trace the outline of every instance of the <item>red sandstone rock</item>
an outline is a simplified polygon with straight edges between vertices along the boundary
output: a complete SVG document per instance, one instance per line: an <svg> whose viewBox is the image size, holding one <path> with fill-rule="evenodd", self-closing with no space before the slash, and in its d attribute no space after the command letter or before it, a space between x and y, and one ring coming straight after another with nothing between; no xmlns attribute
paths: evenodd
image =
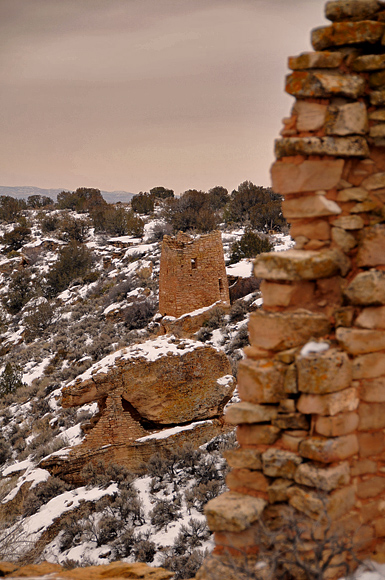
<svg viewBox="0 0 385 580"><path fill-rule="evenodd" d="M378 224L370 228L366 229L363 233L357 257L357 265L360 267L371 267L385 264L385 226L381 224Z"/></svg>
<svg viewBox="0 0 385 580"><path fill-rule="evenodd" d="M314 196L308 196L295 199L284 200L282 203L282 207L284 215L289 221L292 218L298 219L311 218L318 218L322 216L337 215L341 213L341 208L333 201L328 199L322 195L316 195Z"/></svg>
<svg viewBox="0 0 385 580"><path fill-rule="evenodd" d="M342 390L350 386L352 378L352 372L351 363L348 356L345 352L334 349L328 349L327 351L319 353L311 353L306 356L297 356L298 386L299 391L306 393L319 394L331 393Z"/></svg>
<svg viewBox="0 0 385 580"><path fill-rule="evenodd" d="M357 394L357 389L350 387L338 392L320 395L314 394L302 394L299 399L297 404L297 408L300 412L305 414L328 415L332 416L342 412L353 411L358 407L359 401Z"/></svg>
<svg viewBox="0 0 385 580"><path fill-rule="evenodd" d="M328 190L336 186L341 179L344 163L343 159L315 161L306 160L299 165L288 163L278 162L274 163L271 169L272 182L274 191L283 195L292 193L322 190Z"/></svg>
<svg viewBox="0 0 385 580"><path fill-rule="evenodd" d="M238 388L239 394L243 400L253 403L274 403L278 402L285 397L284 388L284 377L285 367L283 364L274 362L269 360L260 360L256 361L247 359L240 361L238 368Z"/></svg>
<svg viewBox="0 0 385 580"><path fill-rule="evenodd" d="M360 399L366 402L375 403L385 403L385 377L381 377L376 379L363 381L360 392Z"/></svg>
<svg viewBox="0 0 385 580"><path fill-rule="evenodd" d="M355 358L353 365L353 378L358 379L377 378L385 375L385 353L376 352L359 356Z"/></svg>
<svg viewBox="0 0 385 580"><path fill-rule="evenodd" d="M322 52L307 52L303 53L298 56L289 57L288 62L288 67L293 70L299 70L315 68L337 68L343 63L343 54L336 52L328 52L324 51Z"/></svg>
<svg viewBox="0 0 385 580"><path fill-rule="evenodd" d="M381 305L385 304L385 273L381 271L376 271L372 270L370 271L358 273L345 290L345 295L352 304L367 306L372 305Z"/></svg>
<svg viewBox="0 0 385 580"><path fill-rule="evenodd" d="M384 451L385 447L385 438L383 432L373 432L371 433L359 433L358 435L359 453L360 457L374 457L380 454ZM373 472L377 472L377 468L376 470Z"/></svg>
<svg viewBox="0 0 385 580"><path fill-rule="evenodd" d="M237 427L237 438L240 445L273 445L278 440L280 433L280 429L271 425L256 425L242 424Z"/></svg>
<svg viewBox="0 0 385 580"><path fill-rule="evenodd" d="M327 1L325 9L325 15L329 20L337 22L347 20L361 20L372 17L380 10L381 6L380 2L377 0L335 0L333 1Z"/></svg>
<svg viewBox="0 0 385 580"><path fill-rule="evenodd" d="M340 461L348 458L358 453L359 450L357 436L353 434L342 436L331 439L318 437L314 437L305 439L299 444L299 454L303 457L324 463L331 463Z"/></svg>
<svg viewBox="0 0 385 580"><path fill-rule="evenodd" d="M334 437L348 434L355 431L357 429L359 421L359 415L355 412L348 412L330 416L318 416L315 423L315 430L317 433L326 437Z"/></svg>
<svg viewBox="0 0 385 580"><path fill-rule="evenodd" d="M355 22L337 22L330 26L317 28L312 31L311 37L312 45L315 50L323 50L334 46L338 46L361 43L375 43L379 41L384 33L385 27L383 23L366 20Z"/></svg>
<svg viewBox="0 0 385 580"><path fill-rule="evenodd" d="M296 249L279 252L263 253L258 256L254 263L254 276L273 281L292 281L313 280L321 278L329 278L338 274L346 275L351 261L340 251L335 249L317 251L295 250Z"/></svg>
<svg viewBox="0 0 385 580"><path fill-rule="evenodd" d="M385 306L381 306L377 307L368 307L363 309L358 316L355 323L359 327L371 329L380 328L385 329Z"/></svg>
<svg viewBox="0 0 385 580"><path fill-rule="evenodd" d="M267 502L262 499L244 495L234 492L227 492L207 503L204 510L209 528L213 531L223 531L236 532L246 530L251 524L259 519Z"/></svg>
<svg viewBox="0 0 385 580"><path fill-rule="evenodd" d="M349 353L354 355L367 353L381 350L385 350L385 331L379 330L360 329L352 328L347 328L339 327L336 332L336 337L341 347L343 348Z"/></svg>
<svg viewBox="0 0 385 580"><path fill-rule="evenodd" d="M294 479L294 475L298 466L299 466L303 459L295 453L274 448L270 448L262 454L262 464L263 472L266 476L290 479Z"/></svg>
<svg viewBox="0 0 385 580"><path fill-rule="evenodd" d="M369 156L369 151L367 143L363 137L355 136L341 137L327 136L325 137L286 137L276 140L275 145L275 154L278 160L279 158L300 155L327 155L337 157L365 157ZM359 129L354 133L364 133L359 123ZM348 134L349 130L347 127L344 134ZM335 129L332 134L336 135ZM358 126L358 119L356 123Z"/></svg>
<svg viewBox="0 0 385 580"><path fill-rule="evenodd" d="M291 225L290 234L294 239L300 236L303 236L309 239L328 240L330 239L330 226L328 222L322 219L314 219L310 220L298 219L292 219Z"/></svg>
<svg viewBox="0 0 385 580"><path fill-rule="evenodd" d="M243 423L261 423L270 421L278 416L278 409L276 406L252 404L252 403L243 400L242 402L228 406L225 415L225 419L227 423L235 425Z"/></svg>
<svg viewBox="0 0 385 580"><path fill-rule="evenodd" d="M359 482L357 486L357 496L360 498L365 499L370 497L374 497L385 491L385 477L374 476L364 481Z"/></svg>
<svg viewBox="0 0 385 580"><path fill-rule="evenodd" d="M318 465L310 463L303 463L296 468L295 477L295 481L299 484L317 488L325 491L329 491L350 483L350 472L349 465L346 461L339 464L331 467L321 467Z"/></svg>
<svg viewBox="0 0 385 580"><path fill-rule="evenodd" d="M335 96L347 97L355 99L363 94L365 87L365 81L361 76L348 74L343 75L333 71L328 72L320 71L296 71L286 77L286 92L298 98L329 98Z"/></svg>

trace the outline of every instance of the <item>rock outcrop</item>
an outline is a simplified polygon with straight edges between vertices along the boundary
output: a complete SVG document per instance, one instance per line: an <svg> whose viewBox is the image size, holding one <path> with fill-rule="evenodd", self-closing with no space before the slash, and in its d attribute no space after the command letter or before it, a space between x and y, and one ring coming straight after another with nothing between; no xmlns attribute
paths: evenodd
<svg viewBox="0 0 385 580"><path fill-rule="evenodd" d="M70 481L82 482L80 471L87 462L101 460L126 466L135 471L146 460L157 451L166 451L189 441L199 446L221 432L223 428L222 416L224 407L231 397L234 385L229 361L223 352L199 342L168 336L162 336L157 338L119 351L106 357L92 367L62 391L62 403L63 407L74 407L93 402L98 402L99 411L89 423L82 425L86 436L83 443L72 449L69 455L56 454L44 460L42 466Z"/></svg>

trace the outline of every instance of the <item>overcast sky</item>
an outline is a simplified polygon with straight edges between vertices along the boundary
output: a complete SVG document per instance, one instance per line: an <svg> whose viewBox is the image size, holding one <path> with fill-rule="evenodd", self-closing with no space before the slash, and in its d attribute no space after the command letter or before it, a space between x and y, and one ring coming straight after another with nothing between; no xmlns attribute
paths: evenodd
<svg viewBox="0 0 385 580"><path fill-rule="evenodd" d="M247 179L259 185L269 185L269 169L273 159L273 142L281 128L281 119L289 114L293 100L283 90L288 57L310 49L310 29L325 24L323 13L324 0L0 0L0 185L14 186L29 185L46 188L96 187L105 190L147 191L154 186L163 185L179 193L191 188L206 190L220 184L231 190Z"/></svg>

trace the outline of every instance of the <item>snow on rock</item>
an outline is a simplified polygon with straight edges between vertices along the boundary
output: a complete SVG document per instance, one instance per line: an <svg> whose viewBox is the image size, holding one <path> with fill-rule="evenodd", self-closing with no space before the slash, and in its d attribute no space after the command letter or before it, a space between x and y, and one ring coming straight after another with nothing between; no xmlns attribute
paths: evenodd
<svg viewBox="0 0 385 580"><path fill-rule="evenodd" d="M8 495L3 499L1 503L5 504L15 498L22 485L27 482L31 482L30 490L32 489L39 483L47 480L50 476L49 472L44 469L36 468L30 464L27 468L25 473L20 477L16 485ZM5 469L2 475L4 476L7 471ZM13 471L11 471L6 474L9 475L13 473Z"/></svg>
<svg viewBox="0 0 385 580"><path fill-rule="evenodd" d="M300 357L305 357L309 355L309 354L320 353L324 352L329 349L330 345L326 342L321 342L309 341L309 342L305 344L302 348L300 352Z"/></svg>
<svg viewBox="0 0 385 580"><path fill-rule="evenodd" d="M142 437L136 440L136 441L141 443L146 442L152 440L158 440L165 439L178 433L195 429L198 425L208 425L214 423L210 420L206 421L199 421L183 426L179 426L167 429L164 429L161 431L148 436Z"/></svg>
<svg viewBox="0 0 385 580"><path fill-rule="evenodd" d="M241 261L226 267L226 272L228 276L233 276L247 278L252 275L252 268L253 264L251 259L242 259Z"/></svg>

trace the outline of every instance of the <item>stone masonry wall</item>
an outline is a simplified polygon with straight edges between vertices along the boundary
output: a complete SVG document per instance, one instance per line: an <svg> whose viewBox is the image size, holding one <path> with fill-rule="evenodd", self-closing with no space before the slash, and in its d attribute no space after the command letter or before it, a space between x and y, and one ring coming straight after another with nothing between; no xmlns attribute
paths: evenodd
<svg viewBox="0 0 385 580"><path fill-rule="evenodd" d="M374 0L339 0L326 3L326 15L332 24L311 31L314 51L290 57L286 91L297 99L275 146L277 160L272 167L273 190L284 195L283 212L290 225L296 248L282 253L261 254L255 261L255 276L262 279L263 309L251 314L249 326L250 346L245 350L247 357L239 364L238 385L241 402L229 408L226 421L237 426L239 448L226 454L231 470L226 481L230 491L206 505L207 523L215 533L217 555L237 549L241 554L257 552L260 521L271 527L278 516L289 512L317 522L328 514L333 531L353 540L359 556L385 552L385 112L385 3ZM197 577L214 579L213 569L203 567ZM221 577L224 571L217 565Z"/></svg>
<svg viewBox="0 0 385 580"><path fill-rule="evenodd" d="M160 269L159 290L159 312L164 315L179 317L184 314L210 305L218 301L229 303L229 292L223 253L221 234L218 230L209 234L201 236L195 239L181 232L175 237L165 236L163 240Z"/></svg>

